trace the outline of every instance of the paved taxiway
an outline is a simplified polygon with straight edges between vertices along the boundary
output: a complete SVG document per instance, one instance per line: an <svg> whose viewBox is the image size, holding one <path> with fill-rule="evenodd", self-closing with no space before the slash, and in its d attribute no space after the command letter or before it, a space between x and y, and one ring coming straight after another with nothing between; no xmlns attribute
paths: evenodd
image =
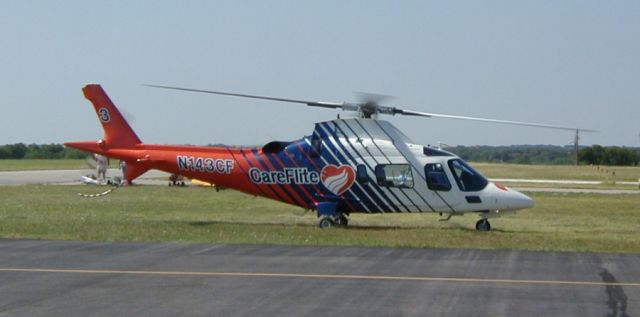
<svg viewBox="0 0 640 317"><path fill-rule="evenodd" d="M0 172L0 185L12 185L35 184L81 184L81 176L85 175L96 174L96 170L30 170L28 171L4 171ZM151 170L144 174L138 179L138 183L152 179L165 177L167 181L162 182L163 184L167 183L169 174L161 171ZM107 172L107 176L111 177L123 175L118 169L109 169Z"/></svg>
<svg viewBox="0 0 640 317"><path fill-rule="evenodd" d="M337 247L312 247L144 243L106 243L0 240L0 316L342 316L626 316L640 314L640 255L501 251Z"/></svg>

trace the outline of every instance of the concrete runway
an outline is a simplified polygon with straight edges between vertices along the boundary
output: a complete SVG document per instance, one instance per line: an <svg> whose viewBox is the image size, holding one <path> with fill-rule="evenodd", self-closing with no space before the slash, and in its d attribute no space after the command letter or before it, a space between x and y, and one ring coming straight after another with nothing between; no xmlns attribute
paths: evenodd
<svg viewBox="0 0 640 317"><path fill-rule="evenodd" d="M142 243L102 243L0 240L0 316L542 316L628 316L640 314L640 255L464 250L319 247Z"/></svg>
<svg viewBox="0 0 640 317"><path fill-rule="evenodd" d="M18 171L4 171L0 172L0 185L13 185L36 184L59 184L64 185L81 183L81 176L89 174L96 174L95 170L84 169L86 170L40 170ZM165 186L168 182L169 174L161 171L153 170L149 170L134 182L139 183L158 183L150 180L163 177L167 180L160 182ZM106 172L108 177L122 176L122 173L117 169L110 169Z"/></svg>

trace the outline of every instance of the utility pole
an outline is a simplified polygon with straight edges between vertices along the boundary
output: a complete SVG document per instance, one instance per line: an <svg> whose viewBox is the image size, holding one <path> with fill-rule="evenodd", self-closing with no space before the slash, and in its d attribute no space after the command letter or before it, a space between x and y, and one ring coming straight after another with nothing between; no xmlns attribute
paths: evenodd
<svg viewBox="0 0 640 317"><path fill-rule="evenodd" d="M579 129L576 129L575 133L574 142L574 161L576 166L580 165L579 164Z"/></svg>

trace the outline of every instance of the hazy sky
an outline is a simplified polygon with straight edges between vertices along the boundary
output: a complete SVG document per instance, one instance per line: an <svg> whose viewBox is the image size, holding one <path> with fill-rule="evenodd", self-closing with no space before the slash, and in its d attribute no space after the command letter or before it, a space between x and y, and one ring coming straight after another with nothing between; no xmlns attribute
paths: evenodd
<svg viewBox="0 0 640 317"><path fill-rule="evenodd" d="M101 83L116 104L124 111L143 142L153 143L205 144L209 143L260 144L274 139L291 140L311 133L314 122L335 118L337 111L274 102L161 90L141 86L146 83L171 85L300 99L331 101L357 101L356 92L369 92L396 96L386 103L419 111L536 122L596 129L602 132L582 135L583 144L640 146L640 1L173 1L0 1L0 143L42 143L97 139L103 136L97 118L80 90L85 83ZM439 141L452 145L567 144L574 138L571 132L440 119L385 117L418 143L435 145Z"/></svg>

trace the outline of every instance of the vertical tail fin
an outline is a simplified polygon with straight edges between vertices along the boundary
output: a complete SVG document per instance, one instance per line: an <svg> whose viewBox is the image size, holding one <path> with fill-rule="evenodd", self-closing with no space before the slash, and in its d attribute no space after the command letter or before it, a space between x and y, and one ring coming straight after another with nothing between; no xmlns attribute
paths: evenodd
<svg viewBox="0 0 640 317"><path fill-rule="evenodd" d="M103 139L108 146L112 148L128 148L141 143L140 139L129 125L120 112L107 95L100 85L96 84L88 84L82 89L85 97L93 104L97 115L103 127L105 134Z"/></svg>

